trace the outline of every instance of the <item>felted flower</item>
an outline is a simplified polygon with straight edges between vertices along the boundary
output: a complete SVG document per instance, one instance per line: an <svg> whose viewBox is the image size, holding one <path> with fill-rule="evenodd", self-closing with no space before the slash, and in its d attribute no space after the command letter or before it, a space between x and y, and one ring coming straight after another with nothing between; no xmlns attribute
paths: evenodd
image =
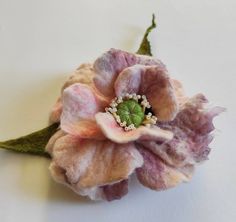
<svg viewBox="0 0 236 222"><path fill-rule="evenodd" d="M92 64L84 64L80 66L64 85L62 89L62 96L58 100L50 116L51 122L60 122L60 130L52 136L46 148L52 157L50 168L51 175L58 182L64 184L80 195L88 196L92 199L102 199L111 200L118 199L127 194L130 175L135 174L140 182L145 186L158 191L173 187L182 182L190 181L195 165L207 159L210 150L208 146L213 137L211 133L214 129L212 122L213 118L224 110L219 107L209 107L207 99L201 93L191 98L185 95L180 81L171 79L165 66L161 61L152 57L134 54L119 50L111 49L100 57Z"/></svg>

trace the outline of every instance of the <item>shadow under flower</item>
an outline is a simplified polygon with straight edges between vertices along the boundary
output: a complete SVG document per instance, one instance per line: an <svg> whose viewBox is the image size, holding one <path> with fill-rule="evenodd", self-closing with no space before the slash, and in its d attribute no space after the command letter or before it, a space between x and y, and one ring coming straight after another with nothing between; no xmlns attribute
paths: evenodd
<svg viewBox="0 0 236 222"><path fill-rule="evenodd" d="M58 203L63 202L63 204L67 203L70 204L74 203L79 204L91 204L91 202L88 198L80 196L75 193L64 185L56 183L51 177L48 168L51 160L43 157L39 157L31 155L25 154L20 155L18 154L14 154L19 156L15 157L21 159L19 165L19 171L20 175L18 181L20 192L24 192L24 196L28 196L29 199L36 199L40 201L51 203Z"/></svg>
<svg viewBox="0 0 236 222"><path fill-rule="evenodd" d="M90 204L94 202L92 201L86 197L80 196L75 193L67 187L61 184L56 183L50 176L48 179L49 183L48 192L48 200L51 202L63 202L83 204Z"/></svg>

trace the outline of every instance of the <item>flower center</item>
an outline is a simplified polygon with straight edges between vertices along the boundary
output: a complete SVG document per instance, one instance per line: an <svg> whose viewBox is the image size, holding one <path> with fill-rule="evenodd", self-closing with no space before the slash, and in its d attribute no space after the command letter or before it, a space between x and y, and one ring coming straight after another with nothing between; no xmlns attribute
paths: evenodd
<svg viewBox="0 0 236 222"><path fill-rule="evenodd" d="M132 99L127 99L129 100L124 101L117 106L117 114L120 118L121 122L126 122L126 125L130 126L132 123L136 129L139 125L140 126L143 121L144 117L144 113L142 108L140 104L136 101Z"/></svg>
<svg viewBox="0 0 236 222"><path fill-rule="evenodd" d="M148 101L147 100L145 95L127 94L123 97L114 98L110 104L110 107L106 108L105 110L113 115L116 120L117 123L127 131L137 128L141 125L149 126L155 124L156 124L157 118L153 115L151 111L151 107Z"/></svg>

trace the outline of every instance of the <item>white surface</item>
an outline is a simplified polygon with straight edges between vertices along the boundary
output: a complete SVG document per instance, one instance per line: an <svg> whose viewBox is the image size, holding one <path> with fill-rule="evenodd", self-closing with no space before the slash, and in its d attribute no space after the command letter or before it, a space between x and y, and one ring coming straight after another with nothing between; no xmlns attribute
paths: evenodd
<svg viewBox="0 0 236 222"><path fill-rule="evenodd" d="M43 158L0 151L0 222L31 221L37 222L44 221L81 221L85 222L128 221L140 222L145 221L154 222L216 222L220 221L231 222L236 221L236 148L235 144L236 118L235 82L236 34L236 0L200 0L196 1L176 0L78 0L0 0L0 119L0 140L16 137L44 127L47 122L48 112L59 94L59 90L68 73L74 70L80 63L93 60L104 51L112 47L135 51L145 29L150 22L152 12L156 13L159 27L152 35L153 52L166 63L172 76L182 80L190 96L202 90L213 103L227 107L228 112L216 119L215 124L219 130L211 148L210 160L198 168L192 181L165 192L154 192L132 182L129 194L121 200L110 203L93 203L77 196L69 190L53 182L48 171L49 160Z"/></svg>

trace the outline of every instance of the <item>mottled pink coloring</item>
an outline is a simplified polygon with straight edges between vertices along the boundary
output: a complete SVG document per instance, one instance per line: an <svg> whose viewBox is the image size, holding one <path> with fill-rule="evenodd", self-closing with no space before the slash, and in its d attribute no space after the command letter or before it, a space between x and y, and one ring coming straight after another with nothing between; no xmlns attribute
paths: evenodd
<svg viewBox="0 0 236 222"><path fill-rule="evenodd" d="M51 122L60 122L60 129L50 140L46 148L53 158L50 167L51 176L57 181L67 186L80 195L87 196L94 200L105 199L109 201L120 198L127 194L130 175L136 174L141 184L154 190L164 190L175 186L182 182L190 181L196 164L207 159L210 151L209 144L213 138L212 132L214 128L212 122L213 118L225 109L218 107L210 107L205 96L199 94L191 98L187 97L180 82L171 78L165 66L161 61L152 57L138 55L115 49L111 49L100 57L92 64L83 64L73 74L64 85L62 89L62 94L53 108L50 118ZM152 108L152 112L158 119L157 124L150 127L143 125L131 131L125 131L118 124L112 114L106 113L105 109L114 97L122 96L128 93L145 94Z"/></svg>

